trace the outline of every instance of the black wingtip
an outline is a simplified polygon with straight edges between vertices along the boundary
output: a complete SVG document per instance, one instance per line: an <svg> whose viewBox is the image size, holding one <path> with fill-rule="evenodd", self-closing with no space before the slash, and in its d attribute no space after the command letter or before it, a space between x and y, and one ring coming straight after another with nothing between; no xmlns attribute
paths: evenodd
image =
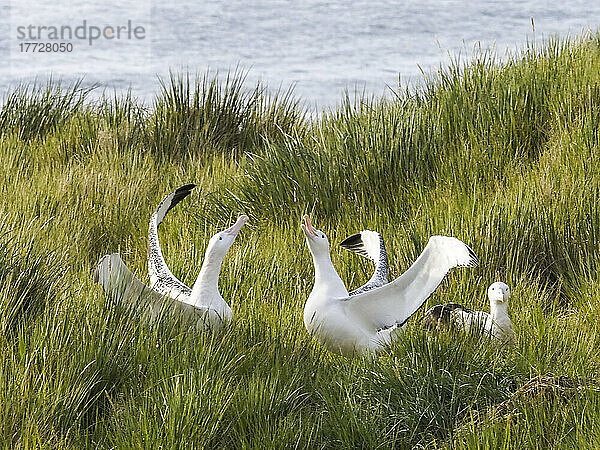
<svg viewBox="0 0 600 450"><path fill-rule="evenodd" d="M196 187L196 185L194 184L189 184L182 186L175 191L175 195L173 199L174 202L177 198L178 200L176 201L179 201L184 198L192 192L190 191Z"/></svg>
<svg viewBox="0 0 600 450"><path fill-rule="evenodd" d="M350 250L358 246L362 245L362 240L361 233L357 233L348 237L343 241L340 244L340 246L346 249Z"/></svg>
<svg viewBox="0 0 600 450"><path fill-rule="evenodd" d="M466 246L469 252L470 260L468 267L476 267L479 263L477 256L475 254L472 249L468 246Z"/></svg>
<svg viewBox="0 0 600 450"><path fill-rule="evenodd" d="M195 188L197 186L194 184L188 184L183 186L182 186L175 191L175 194L172 199L168 209L167 212L188 196L191 192L191 190Z"/></svg>
<svg viewBox="0 0 600 450"><path fill-rule="evenodd" d="M176 192L183 191L190 191L196 187L198 185L194 184L188 184L183 186L182 186L176 190Z"/></svg>

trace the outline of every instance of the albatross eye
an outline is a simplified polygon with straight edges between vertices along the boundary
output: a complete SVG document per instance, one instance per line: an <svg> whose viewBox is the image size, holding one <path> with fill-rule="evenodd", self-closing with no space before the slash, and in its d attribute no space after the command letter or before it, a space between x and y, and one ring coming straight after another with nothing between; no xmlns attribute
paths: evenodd
<svg viewBox="0 0 600 450"><path fill-rule="evenodd" d="M324 238L325 238L325 235L323 233L321 237Z"/></svg>
<svg viewBox="0 0 600 450"><path fill-rule="evenodd" d="M219 236L219 240L222 240L222 238L223 237Z"/></svg>

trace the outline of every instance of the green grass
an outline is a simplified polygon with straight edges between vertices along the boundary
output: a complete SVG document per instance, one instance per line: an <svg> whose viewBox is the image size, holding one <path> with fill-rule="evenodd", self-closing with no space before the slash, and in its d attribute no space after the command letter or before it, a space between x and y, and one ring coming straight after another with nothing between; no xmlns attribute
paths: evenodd
<svg viewBox="0 0 600 450"><path fill-rule="evenodd" d="M531 46L499 63L491 52L477 53L469 64L445 67L412 92L399 88L393 99L344 98L337 108L313 118L290 91L269 95L262 85L247 91L240 71L220 78L175 74L165 81L153 104L145 107L129 94L90 102L80 85L21 86L6 96L0 110L0 441L5 447L118 448L585 448L600 446L600 396L591 388L562 399L534 398L523 401L509 415L491 418L485 412L508 399L534 375L550 375L600 379L600 274L600 37L594 34L567 41L553 40L538 48ZM484 339L458 333L426 334L418 326L421 309L391 351L376 359L345 359L329 353L308 337L302 322L303 305L312 287L313 267L299 224L302 213L312 212L315 225L330 235L333 262L351 288L369 279L372 266L336 245L348 235L368 227L382 232L388 242L392 275L397 276L417 257L431 234L455 235L470 245L481 260L477 269L456 269L425 306L448 300L487 310L486 289L492 281L503 280L513 288L509 310L517 331L517 345L506 349ZM243 212L252 217L227 256L220 279L221 291L236 314L232 327L222 334L200 333L172 316L149 324L136 312L112 303L91 280L91 272L101 255L118 251L141 279L147 280L146 257L147 220L163 195L191 181L200 187L168 216L159 234L169 267L188 285L197 277L208 237Z"/></svg>

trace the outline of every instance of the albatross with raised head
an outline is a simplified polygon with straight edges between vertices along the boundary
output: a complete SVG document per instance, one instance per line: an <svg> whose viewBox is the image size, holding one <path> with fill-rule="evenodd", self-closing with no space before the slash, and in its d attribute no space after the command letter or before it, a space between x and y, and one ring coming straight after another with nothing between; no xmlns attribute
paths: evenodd
<svg viewBox="0 0 600 450"><path fill-rule="evenodd" d="M387 347L398 335L399 330L437 288L450 270L458 266L471 267L477 265L477 258L471 249L455 237L432 236L421 254L408 270L392 282L384 283L361 292L350 294L332 264L327 236L321 231L312 226L309 216L305 214L302 229L312 256L315 270L315 282L304 308L304 323L309 333L331 351L348 356L359 354L375 354Z"/></svg>
<svg viewBox="0 0 600 450"><path fill-rule="evenodd" d="M240 216L233 226L212 236L208 244L200 273L191 289L173 275L167 265L162 253L158 237L158 229L167 213L182 200L188 196L196 185L190 184L181 187L167 195L160 203L151 217L149 225L148 256L148 264L150 279L149 287L140 281L126 266L118 253L107 255L101 259L94 273L94 281L101 284L108 294L120 298L130 298L142 295L149 297L158 306L165 297L171 298L186 312L198 317L197 327L201 329L209 328L213 329L220 328L229 323L233 317L232 310L219 292L218 281L222 261L242 228L248 219L245 215Z"/></svg>

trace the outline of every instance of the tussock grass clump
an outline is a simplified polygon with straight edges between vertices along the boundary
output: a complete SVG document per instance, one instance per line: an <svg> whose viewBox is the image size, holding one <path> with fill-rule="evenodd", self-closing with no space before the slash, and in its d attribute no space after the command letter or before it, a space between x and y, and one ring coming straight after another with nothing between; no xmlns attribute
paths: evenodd
<svg viewBox="0 0 600 450"><path fill-rule="evenodd" d="M0 135L15 133L20 139L27 140L38 138L42 138L62 125L78 111L82 108L85 98L92 88L83 88L81 82L76 82L66 88L59 82L55 82L51 80L43 87L36 85L22 85L13 90L4 101L0 113Z"/></svg>
<svg viewBox="0 0 600 450"><path fill-rule="evenodd" d="M497 63L489 51L476 55L472 64L441 69L439 76L431 79L416 93L399 93L396 101L376 101L359 98L354 102L346 97L338 110L328 113L315 127L312 135L269 145L264 153L253 159L226 200L252 211L255 216L277 216L290 204L316 204L328 217L343 211L346 204L360 205L367 201L377 205L387 205L392 198L395 206L412 201L410 194L442 185L464 193L471 192L475 186L482 189L491 188L518 166L534 164L566 117L577 121L595 113L588 106L597 92L591 78L599 61L597 40L589 39L576 44L552 42L541 50L532 48L520 55L514 55L504 64ZM587 60L577 70L571 66L574 59Z"/></svg>
<svg viewBox="0 0 600 450"><path fill-rule="evenodd" d="M138 103L129 91L126 95L119 96L115 93L112 97L104 96L98 107L98 112L100 127L98 139L99 151L104 151L115 148L124 151L131 151L145 141L147 109Z"/></svg>
<svg viewBox="0 0 600 450"><path fill-rule="evenodd" d="M530 448L539 447L550 448L573 448L582 444L581 438L593 430L592 436L597 436L597 425L594 418L598 411L598 395L592 394L598 391L598 386L585 380L573 379L565 376L557 377L540 375L528 381L504 402L494 406L483 414L474 414L456 434L453 440L452 448L481 448L499 446L508 439L519 446ZM582 410L584 416L577 421L584 426L573 426L573 415ZM594 437L592 441L585 443L592 447L596 446L598 440ZM539 430L548 427L542 435Z"/></svg>
<svg viewBox="0 0 600 450"><path fill-rule="evenodd" d="M178 75L172 73L167 81L161 80L162 91L155 101L153 111L149 118L148 137L148 146L158 155L171 155L175 156L198 155L214 152L237 155L261 145L263 139L280 140L288 134L302 132L304 125L304 113L290 91L267 95L260 85L252 90L245 90L244 85L245 76L240 71L226 75L224 82L220 82L218 75L212 76L206 74L202 77L190 78L190 74Z"/></svg>

